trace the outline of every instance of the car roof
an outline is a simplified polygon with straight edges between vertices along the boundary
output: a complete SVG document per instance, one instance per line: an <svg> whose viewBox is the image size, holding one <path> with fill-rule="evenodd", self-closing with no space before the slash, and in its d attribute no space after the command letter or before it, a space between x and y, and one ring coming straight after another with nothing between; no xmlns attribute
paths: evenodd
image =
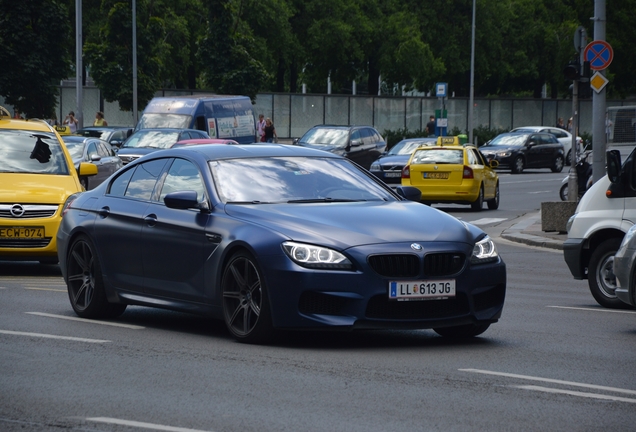
<svg viewBox="0 0 636 432"><path fill-rule="evenodd" d="M181 140L175 143L175 145L179 144L180 145L185 145L208 144L238 144L238 142L230 139L208 138L196 138L194 139L189 139Z"/></svg>
<svg viewBox="0 0 636 432"><path fill-rule="evenodd" d="M261 144L257 145L251 144L227 145L209 144L166 149L154 152L144 156L143 160L159 157L171 157L193 155L209 160L222 159L245 158L288 157L315 157L345 159L344 157L333 153L300 146L281 144Z"/></svg>
<svg viewBox="0 0 636 432"><path fill-rule="evenodd" d="M54 131L52 127L49 124L42 120L36 119L31 119L27 120L21 119L15 119L4 117L0 117L0 129L12 129L23 130L40 131L44 132L53 133Z"/></svg>

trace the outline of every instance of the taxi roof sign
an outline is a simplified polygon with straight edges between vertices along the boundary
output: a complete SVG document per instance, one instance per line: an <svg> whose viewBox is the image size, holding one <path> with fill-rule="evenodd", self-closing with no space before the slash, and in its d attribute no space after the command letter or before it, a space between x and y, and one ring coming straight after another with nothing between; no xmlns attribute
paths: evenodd
<svg viewBox="0 0 636 432"><path fill-rule="evenodd" d="M55 125L54 128L60 135L71 135L71 133L70 126L60 125Z"/></svg>
<svg viewBox="0 0 636 432"><path fill-rule="evenodd" d="M459 137L455 136L441 136L437 138L437 145L440 146L460 146L461 144L459 140Z"/></svg>

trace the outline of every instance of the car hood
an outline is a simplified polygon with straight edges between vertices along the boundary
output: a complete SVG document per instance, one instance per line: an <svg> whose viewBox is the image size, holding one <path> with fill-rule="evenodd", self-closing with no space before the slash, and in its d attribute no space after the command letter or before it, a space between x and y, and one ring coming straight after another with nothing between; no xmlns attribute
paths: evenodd
<svg viewBox="0 0 636 432"><path fill-rule="evenodd" d="M357 246L391 242L462 242L470 244L474 243L474 234L459 220L434 208L415 202L403 201L399 202L322 203L316 204L292 204L226 205L225 210L230 216L262 225L279 232L292 240L319 244L344 249Z"/></svg>
<svg viewBox="0 0 636 432"><path fill-rule="evenodd" d="M405 165L408 161L410 159L410 155L389 155L391 156L386 156L379 158L376 162L383 166L386 165Z"/></svg>
<svg viewBox="0 0 636 432"><path fill-rule="evenodd" d="M73 176L67 175L27 174L0 174L0 202L7 203L63 204L67 197L71 194L81 190L80 186Z"/></svg>

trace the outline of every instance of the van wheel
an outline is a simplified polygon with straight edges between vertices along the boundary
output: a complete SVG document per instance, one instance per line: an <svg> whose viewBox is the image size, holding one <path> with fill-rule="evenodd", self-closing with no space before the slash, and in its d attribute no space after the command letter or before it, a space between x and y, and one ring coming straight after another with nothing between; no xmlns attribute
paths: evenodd
<svg viewBox="0 0 636 432"><path fill-rule="evenodd" d="M589 264L588 275L588 283L591 293L596 301L601 305L608 308L619 309L630 308L627 304L618 299L615 294L616 284L616 277L613 270L614 257L619 248L622 240L618 238L611 238L598 245L591 255Z"/></svg>
<svg viewBox="0 0 636 432"><path fill-rule="evenodd" d="M562 185L559 192L560 199L563 201L568 201L569 188L569 184L567 183L566 183Z"/></svg>

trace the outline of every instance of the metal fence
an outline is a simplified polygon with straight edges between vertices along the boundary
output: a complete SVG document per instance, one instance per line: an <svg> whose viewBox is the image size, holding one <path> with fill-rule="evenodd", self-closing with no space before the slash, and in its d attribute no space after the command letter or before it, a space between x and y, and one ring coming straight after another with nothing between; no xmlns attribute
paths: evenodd
<svg viewBox="0 0 636 432"><path fill-rule="evenodd" d="M371 125L380 131L407 129L411 131L423 130L430 116L437 110L443 109L447 110L448 132L456 129L465 133L468 128L468 98L447 98L442 101L435 97L403 97L356 95L292 94L264 93L258 94L254 106L254 115L262 114L272 119L279 137L284 138L300 137L310 128L317 124L354 125ZM534 125L555 125L561 116L565 121L572 116L572 101L567 99L516 99L474 98L474 128L482 127L494 130L509 130L516 127ZM103 111L106 119L110 125L133 125L133 112L120 111L118 103L104 102L97 87L83 87L83 103L84 125L92 125L96 111ZM626 125L631 124L632 138L635 122L634 107L621 100L607 100L608 116L614 124L608 142L620 137L631 130ZM67 113L77 107L75 86L60 86L57 110L58 120L63 119ZM579 133L592 133L592 100L581 100L579 107ZM197 91L176 90L160 90L155 96L196 95ZM0 105L5 101L0 97Z"/></svg>

